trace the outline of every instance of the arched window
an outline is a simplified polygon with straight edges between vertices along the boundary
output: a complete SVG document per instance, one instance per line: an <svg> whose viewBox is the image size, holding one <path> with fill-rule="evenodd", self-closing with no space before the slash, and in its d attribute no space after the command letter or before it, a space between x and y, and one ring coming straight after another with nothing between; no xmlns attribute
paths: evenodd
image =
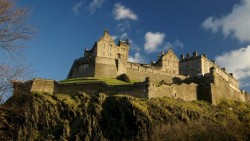
<svg viewBox="0 0 250 141"><path fill-rule="evenodd" d="M118 53L117 55L117 59L121 59L121 54Z"/></svg>

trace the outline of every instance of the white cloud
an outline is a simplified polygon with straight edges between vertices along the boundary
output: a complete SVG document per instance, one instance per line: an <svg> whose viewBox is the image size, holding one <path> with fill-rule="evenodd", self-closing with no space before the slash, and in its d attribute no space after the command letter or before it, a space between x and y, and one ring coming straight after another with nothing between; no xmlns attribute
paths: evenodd
<svg viewBox="0 0 250 141"><path fill-rule="evenodd" d="M169 42L166 42L164 48L166 50L168 50L169 48L173 48L171 49L176 48L184 48L184 45L180 40L176 39L173 43Z"/></svg>
<svg viewBox="0 0 250 141"><path fill-rule="evenodd" d="M174 47L177 48L184 48L184 45L180 40L176 39L173 43Z"/></svg>
<svg viewBox="0 0 250 141"><path fill-rule="evenodd" d="M120 37L121 40L126 40L128 38L128 34L127 33L123 33Z"/></svg>
<svg viewBox="0 0 250 141"><path fill-rule="evenodd" d="M242 81L244 82L240 81L240 86L243 87L249 87L250 85L250 81L249 83L250 80L250 79L246 82Z"/></svg>
<svg viewBox="0 0 250 141"><path fill-rule="evenodd" d="M141 49L139 45L135 43L132 39L129 38L130 48L131 50L135 50L136 52L140 52Z"/></svg>
<svg viewBox="0 0 250 141"><path fill-rule="evenodd" d="M214 33L221 31L226 37L231 35L232 37L237 39L240 41L246 41L250 42L250 15L249 17L250 9L250 0L241 0L240 4L235 5L232 10L229 14L220 18L213 17L209 17L204 21L202 25L206 30L210 30Z"/></svg>
<svg viewBox="0 0 250 141"><path fill-rule="evenodd" d="M168 42L166 42L164 46L164 50L167 50L171 48L174 48L174 45L172 43Z"/></svg>
<svg viewBox="0 0 250 141"><path fill-rule="evenodd" d="M141 56L139 52L138 52L133 55L135 56L129 56L128 60L131 62L139 63L143 63L144 62L144 58Z"/></svg>
<svg viewBox="0 0 250 141"><path fill-rule="evenodd" d="M126 7L125 6L120 4L121 3L117 3L114 5L113 14L115 19L118 20L128 19L133 20L137 20L138 18L136 14L130 9Z"/></svg>
<svg viewBox="0 0 250 141"><path fill-rule="evenodd" d="M105 1L103 0L92 0L92 1L89 5L89 7L88 7L92 15L98 8L101 8Z"/></svg>
<svg viewBox="0 0 250 141"><path fill-rule="evenodd" d="M155 33L151 32L147 32L145 35L145 41L144 48L147 52L151 53L149 52L153 52L158 51L158 47L164 43L164 40L166 36L164 33L156 32Z"/></svg>
<svg viewBox="0 0 250 141"><path fill-rule="evenodd" d="M221 66L221 67L225 67L227 70L227 72L233 72L235 77L239 79L240 79L241 83L243 84L245 82L242 82L243 81L248 79L249 81L250 77L250 46L249 46L245 48L241 48L237 50L233 50L229 52L224 53L221 55L216 57L215 59L217 64Z"/></svg>
<svg viewBox="0 0 250 141"><path fill-rule="evenodd" d="M79 14L79 9L81 9L83 2L84 1L79 1L79 2L74 5L73 4L72 10L74 13L75 14Z"/></svg>
<svg viewBox="0 0 250 141"><path fill-rule="evenodd" d="M111 35L111 37L114 41L115 40L119 37L116 35Z"/></svg>
<svg viewBox="0 0 250 141"><path fill-rule="evenodd" d="M118 24L117 27L119 30L119 31L123 32L130 28L131 26L129 22L128 21L124 21L124 22Z"/></svg>

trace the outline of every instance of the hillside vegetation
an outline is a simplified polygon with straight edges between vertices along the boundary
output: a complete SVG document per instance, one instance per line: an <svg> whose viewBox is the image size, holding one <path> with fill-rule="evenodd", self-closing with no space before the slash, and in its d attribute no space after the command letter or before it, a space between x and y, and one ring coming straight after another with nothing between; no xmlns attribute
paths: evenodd
<svg viewBox="0 0 250 141"><path fill-rule="evenodd" d="M75 95L59 94L51 95L47 93L24 93L20 92L9 99L0 109L0 140L35 140L39 141L56 140L70 140L75 141L86 140L113 140L117 141L122 140L152 140L154 141L169 140L250 140L250 104L228 101L216 106L201 101L185 102L180 99L162 98L156 98L147 100L143 100L129 96L120 95L112 96L108 96L104 94L99 94L95 96L90 96L84 93Z"/></svg>
<svg viewBox="0 0 250 141"><path fill-rule="evenodd" d="M141 82L140 81L134 80L129 80L129 82L123 81L125 80L120 80L112 78L104 78L88 77L82 77L80 78L72 78L60 81L61 84L69 84L76 83L74 84L89 83L96 83L100 82L98 83L102 82L109 85L120 85L133 84L137 82Z"/></svg>

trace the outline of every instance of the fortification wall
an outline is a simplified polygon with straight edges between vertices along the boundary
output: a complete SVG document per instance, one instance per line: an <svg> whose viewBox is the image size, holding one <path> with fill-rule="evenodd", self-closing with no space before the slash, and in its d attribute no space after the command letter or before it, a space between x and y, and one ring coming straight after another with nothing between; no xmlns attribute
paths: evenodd
<svg viewBox="0 0 250 141"><path fill-rule="evenodd" d="M94 76L97 77L113 78L116 78L117 77L117 73L118 67L117 69L115 59L103 57L96 57L95 65L95 69L94 73L95 72Z"/></svg>
<svg viewBox="0 0 250 141"><path fill-rule="evenodd" d="M95 68L94 61L90 59L85 58L82 58L75 60L72 66L67 78L71 78L84 77L92 77L94 76Z"/></svg>
<svg viewBox="0 0 250 141"><path fill-rule="evenodd" d="M212 103L211 87L210 85L208 86L200 86L198 87L198 91L197 100L202 100L207 102Z"/></svg>
<svg viewBox="0 0 250 141"><path fill-rule="evenodd" d="M182 83L184 84L178 85L174 84L170 86L164 85L162 85L158 87L151 83L149 86L148 91L149 92L148 96L149 98L158 97L166 97L164 96L175 98L180 98L187 101L197 100L197 84L191 83L192 84L188 84Z"/></svg>
<svg viewBox="0 0 250 141"><path fill-rule="evenodd" d="M114 85L110 86L105 84L106 83L99 82L98 83L94 83L78 84L61 84L57 86L57 90L56 93L67 94L75 94L79 93L84 92L91 95L93 94L104 93L109 95L113 95L120 94L129 95L140 98L147 98L147 85L144 83L140 83L128 85Z"/></svg>
<svg viewBox="0 0 250 141"><path fill-rule="evenodd" d="M35 91L40 92L44 92L48 93L53 94L55 90L55 84L56 86L55 82L56 84L55 80L51 80L43 79L35 78L37 79L33 79L33 82L31 88L31 92L37 92Z"/></svg>
<svg viewBox="0 0 250 141"><path fill-rule="evenodd" d="M13 95L16 95L25 93L29 93L31 90L32 85L33 81L31 80L23 82L21 81L13 81L11 82L13 86L14 92L13 90Z"/></svg>
<svg viewBox="0 0 250 141"><path fill-rule="evenodd" d="M201 55L202 63L202 69L203 71L201 72L208 73L209 73L209 69L212 67L214 67L216 70L217 75L218 75L224 79L224 80L228 82L232 85L237 88L239 88L238 81L232 76L226 72L225 68L223 69L218 66L213 62L202 56Z"/></svg>
<svg viewBox="0 0 250 141"><path fill-rule="evenodd" d="M150 80L154 83L158 83L163 80L167 83L171 84L172 83L177 83L183 80L188 77L186 77L181 75L173 74L161 71L161 69L156 67L152 67L140 66L139 64L129 63L127 65L126 75L127 74L131 80L135 80L144 81L146 77L150 77Z"/></svg>
<svg viewBox="0 0 250 141"><path fill-rule="evenodd" d="M245 102L245 94L243 93L238 89L232 85L222 77L217 75L213 75L214 79L214 85L212 82L211 86L211 90L212 104L218 105L221 101L226 100L232 100Z"/></svg>
<svg viewBox="0 0 250 141"><path fill-rule="evenodd" d="M250 94L245 94L245 102L250 103Z"/></svg>

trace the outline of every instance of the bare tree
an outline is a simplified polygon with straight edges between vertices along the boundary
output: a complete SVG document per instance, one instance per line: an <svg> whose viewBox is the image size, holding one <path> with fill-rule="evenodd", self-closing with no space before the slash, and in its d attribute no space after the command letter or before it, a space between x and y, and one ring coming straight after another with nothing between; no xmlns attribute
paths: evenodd
<svg viewBox="0 0 250 141"><path fill-rule="evenodd" d="M18 7L16 5L15 1L9 0L0 0L0 53L3 54L6 52L11 56L12 56L14 52L22 48L21 41L23 41L29 39L33 36L34 30L31 26L28 25L26 20L28 15L28 12L26 8ZM7 64L4 60L3 62L3 57L0 57L0 70L0 104L3 100L3 98L6 94L8 92L12 89L12 85L10 84L10 80L18 78L20 75L24 73L27 67L24 65L17 64L16 61L11 62L7 60Z"/></svg>
<svg viewBox="0 0 250 141"><path fill-rule="evenodd" d="M17 41L30 39L31 35L32 37L33 30L30 26L26 24L26 20L28 13L28 11L24 8L18 8L14 2L10 0L0 0L0 48L4 49L6 51L11 52L20 48L21 47L19 44L15 44L17 43Z"/></svg>

